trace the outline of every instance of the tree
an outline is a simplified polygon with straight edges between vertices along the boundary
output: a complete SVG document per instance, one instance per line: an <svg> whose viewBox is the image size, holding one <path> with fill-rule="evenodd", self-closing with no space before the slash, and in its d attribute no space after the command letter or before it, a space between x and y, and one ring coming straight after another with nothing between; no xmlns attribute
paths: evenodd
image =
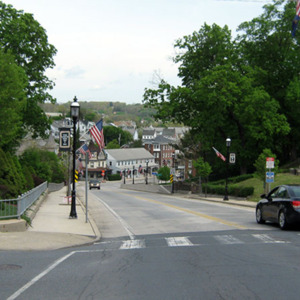
<svg viewBox="0 0 300 300"><path fill-rule="evenodd" d="M0 147L5 151L12 151L15 146L17 145L18 141L22 135L22 113L25 108L26 100L25 88L27 82L27 78L23 69L15 64L13 56L8 53L4 54L0 47L0 122Z"/></svg>
<svg viewBox="0 0 300 300"><path fill-rule="evenodd" d="M107 145L110 142L114 140L115 140L119 141L119 145L129 144L133 139L132 135L128 132L124 131L120 128L112 126L104 126L103 128L105 140L105 144Z"/></svg>
<svg viewBox="0 0 300 300"><path fill-rule="evenodd" d="M161 180L166 181L170 180L170 168L166 166L162 167L158 170L158 179Z"/></svg>
<svg viewBox="0 0 300 300"><path fill-rule="evenodd" d="M300 150L299 137L300 139L299 126L299 111L298 107L299 97L299 71L300 67L299 52L300 41L298 35L296 39L291 37L291 21L295 14L295 3L291 1L278 0L264 6L264 13L251 21L242 23L238 29L241 33L237 38L243 63L264 70L259 76L259 80L264 87L265 91L278 103L279 112L284 114L291 129L288 135L283 138L283 134L277 133L275 138L276 142L276 152L279 156L281 161L286 162L297 157Z"/></svg>
<svg viewBox="0 0 300 300"><path fill-rule="evenodd" d="M250 66L241 59L241 49L236 42L231 42L231 34L227 27L222 28L216 25L209 26L205 24L199 31L178 40L175 46L181 52L174 58L175 63L180 63L178 76L182 79L183 86L174 87L162 80L156 90L150 89L145 89L144 102L149 106L157 110L155 117L165 122L170 121L178 122L190 127L192 131L197 132L201 142L201 151L206 151L214 145L218 147L221 151L225 150L224 140L230 135L232 142L232 147L239 155L240 173L245 173L252 168L254 160L266 145L274 142L275 137L287 135L290 129L285 116L280 110L280 105L267 91L260 83L260 79L264 74L264 70L255 66Z"/></svg>
<svg viewBox="0 0 300 300"><path fill-rule="evenodd" d="M48 151L32 148L28 149L21 155L20 160L21 165L25 168L26 166L32 168L35 176L41 179L36 181L44 181L60 183L60 182L64 181L64 166L60 162L56 154Z"/></svg>
<svg viewBox="0 0 300 300"><path fill-rule="evenodd" d="M108 149L119 149L120 147L120 146L117 140L113 140L111 141L107 144L105 148Z"/></svg>
<svg viewBox="0 0 300 300"><path fill-rule="evenodd" d="M204 178L206 182L208 177L212 171L212 169L208 162L205 162L203 158L201 157L197 158L199 159L193 161L193 166L195 167L197 174L199 177L200 193L202 193L202 184L201 179ZM207 187L205 187L205 197L207 194Z"/></svg>
<svg viewBox="0 0 300 300"><path fill-rule="evenodd" d="M45 29L41 27L39 23L34 19L32 14L26 13L14 9L11 5L7 5L0 1L0 48L6 53L11 53L14 57L16 64L23 68L28 79L26 88L27 98L27 102L22 115L24 124L28 129L33 130L35 136L39 135L45 137L45 131L49 126L49 121L38 104L47 101L55 102L55 99L47 92L52 89L55 84L45 75L45 71L49 68L53 68L55 64L53 58L57 51L53 45L49 44Z"/></svg>

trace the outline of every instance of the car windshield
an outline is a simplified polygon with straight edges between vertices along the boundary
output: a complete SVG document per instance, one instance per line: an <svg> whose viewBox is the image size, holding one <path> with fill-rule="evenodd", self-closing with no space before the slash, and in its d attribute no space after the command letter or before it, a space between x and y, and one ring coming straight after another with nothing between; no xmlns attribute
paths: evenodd
<svg viewBox="0 0 300 300"><path fill-rule="evenodd" d="M294 195L292 196L296 197L300 197L300 186L291 186L290 189L293 193Z"/></svg>
<svg viewBox="0 0 300 300"><path fill-rule="evenodd" d="M89 182L91 183L98 183L100 181L96 180L92 180L92 181Z"/></svg>

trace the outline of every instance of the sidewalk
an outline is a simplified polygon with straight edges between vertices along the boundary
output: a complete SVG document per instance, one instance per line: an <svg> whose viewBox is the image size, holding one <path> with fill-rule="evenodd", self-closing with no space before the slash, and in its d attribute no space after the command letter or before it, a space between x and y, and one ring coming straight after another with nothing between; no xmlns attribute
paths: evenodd
<svg viewBox="0 0 300 300"><path fill-rule="evenodd" d="M82 205L77 197L76 204L77 219L69 219L71 206L67 204L64 204L64 197L66 194L66 186L64 188L58 191L49 193L46 197L33 220L31 225L26 231L18 232L0 232L0 250L20 250L24 251L37 250L50 250L90 244L100 239L101 235L93 220L89 217L86 223L86 216ZM7 221L0 221L0 225ZM23 222L17 220L14 222Z"/></svg>

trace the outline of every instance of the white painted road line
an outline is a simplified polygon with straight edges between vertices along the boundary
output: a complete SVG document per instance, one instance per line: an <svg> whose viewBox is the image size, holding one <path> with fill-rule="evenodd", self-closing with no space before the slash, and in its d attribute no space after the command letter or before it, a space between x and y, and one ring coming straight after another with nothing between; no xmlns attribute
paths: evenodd
<svg viewBox="0 0 300 300"><path fill-rule="evenodd" d="M245 243L240 240L236 238L231 235L218 235L213 237L216 239L221 243L224 244L241 244Z"/></svg>
<svg viewBox="0 0 300 300"><path fill-rule="evenodd" d="M120 248L120 249L124 250L122 249L138 249L145 248L145 241L143 240L125 240L127 241L123 241L123 243Z"/></svg>
<svg viewBox="0 0 300 300"><path fill-rule="evenodd" d="M252 236L256 238L265 243L289 243L288 241L276 240L269 236L270 235L264 234L252 234Z"/></svg>
<svg viewBox="0 0 300 300"><path fill-rule="evenodd" d="M170 238L165 238L166 241L169 247L186 246L191 246L193 245L187 237L168 237Z"/></svg>
<svg viewBox="0 0 300 300"><path fill-rule="evenodd" d="M66 255L56 261L45 270L41 273L35 277L30 281L18 290L12 295L8 298L6 299L9 300L13 300L17 298L30 287L37 282L55 268L61 263L67 259L75 253L77 252L73 251Z"/></svg>

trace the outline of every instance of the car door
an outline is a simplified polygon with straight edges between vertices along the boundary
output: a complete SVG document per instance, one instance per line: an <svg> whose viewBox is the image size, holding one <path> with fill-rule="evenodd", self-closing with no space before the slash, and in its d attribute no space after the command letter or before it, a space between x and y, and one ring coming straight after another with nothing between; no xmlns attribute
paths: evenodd
<svg viewBox="0 0 300 300"><path fill-rule="evenodd" d="M273 219L274 211L274 199L277 199L277 194L280 187L276 187L266 196L267 202L264 203L263 208L263 216L265 220L271 220Z"/></svg>
<svg viewBox="0 0 300 300"><path fill-rule="evenodd" d="M274 196L270 202L269 208L270 210L270 219L275 222L279 221L278 220L278 218L279 210L283 201L285 201L288 196L288 193L286 187L282 186L281 187L280 186L274 195Z"/></svg>

